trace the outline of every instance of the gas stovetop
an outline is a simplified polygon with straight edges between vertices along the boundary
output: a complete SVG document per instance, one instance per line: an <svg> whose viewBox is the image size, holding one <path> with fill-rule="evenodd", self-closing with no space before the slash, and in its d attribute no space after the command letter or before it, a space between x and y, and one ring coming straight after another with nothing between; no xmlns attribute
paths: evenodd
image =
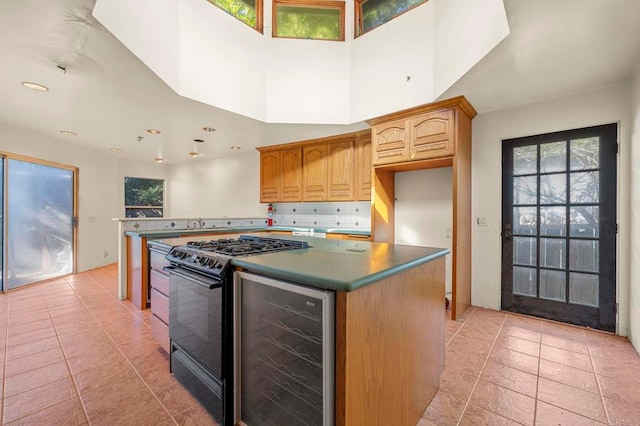
<svg viewBox="0 0 640 426"><path fill-rule="evenodd" d="M262 254L271 252L306 248L310 247L306 241L299 241L242 235L237 239L222 239L207 241L195 241L189 242L185 245L172 248L166 257L172 264L185 267L208 275L221 276L230 268L230 261L232 257Z"/></svg>

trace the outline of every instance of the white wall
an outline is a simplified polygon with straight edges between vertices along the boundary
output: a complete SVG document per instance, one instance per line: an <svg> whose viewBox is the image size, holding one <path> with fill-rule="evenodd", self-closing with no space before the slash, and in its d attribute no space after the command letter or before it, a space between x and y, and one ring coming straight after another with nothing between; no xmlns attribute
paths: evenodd
<svg viewBox="0 0 640 426"><path fill-rule="evenodd" d="M616 122L620 122L619 133L620 150L618 172L618 222L620 226L617 257L618 266L617 289L617 299L619 306L618 333L627 336L629 328L629 252L630 236L629 203L630 188L629 183L630 161L629 83L618 85L570 95L508 109L480 114L473 121L472 174L472 218L484 217L488 219L488 227L472 226L472 304L493 309L500 309L501 278L501 242L500 238L501 216L501 141L505 139Z"/></svg>
<svg viewBox="0 0 640 426"><path fill-rule="evenodd" d="M503 0L484 0L480 2L473 0L435 0L434 44L433 61L434 65L433 78L433 90L435 97L439 96L459 79L477 63L503 39L508 35L510 31Z"/></svg>
<svg viewBox="0 0 640 426"><path fill-rule="evenodd" d="M629 312L630 316L629 327L629 338L640 353L640 189L640 169L636 166L631 169L630 219L631 223L630 234L631 243L630 252L630 269ZM640 68L638 68L633 77L631 87L631 126L630 149L631 164L640 164Z"/></svg>
<svg viewBox="0 0 640 426"><path fill-rule="evenodd" d="M453 207L453 188L452 167L395 173L395 208L394 212L395 244L402 244L448 248L452 249L452 240L451 236L453 219L452 211ZM446 258L446 291L451 292L452 264L452 258L449 254Z"/></svg>
<svg viewBox="0 0 640 426"><path fill-rule="evenodd" d="M431 102L435 98L433 90L434 68L434 1L432 0L357 38L353 42L351 65L351 108L350 117L354 122L375 117L423 103Z"/></svg>
<svg viewBox="0 0 640 426"><path fill-rule="evenodd" d="M345 9L345 42L272 38L271 25L272 0L264 0L264 34L259 33L205 0L108 0L97 0L94 15L103 25L179 94L226 110L271 123L302 123L349 124L422 104L431 102L500 42L509 32L503 0L431 0L354 40L354 1L347 1Z"/></svg>
<svg viewBox="0 0 640 426"><path fill-rule="evenodd" d="M77 167L79 168L79 200L78 248L77 252L79 272L112 263L117 261L117 251L118 231L117 222L110 220L120 215L118 195L118 160L112 156L81 148L77 145L37 134L0 123L0 151L12 153ZM89 217L95 217L95 222L89 222ZM109 253L105 258L104 252Z"/></svg>
<svg viewBox="0 0 640 426"><path fill-rule="evenodd" d="M180 95L263 121L266 113L265 77L266 47L265 37L247 25L237 20L221 9L204 0L180 0L179 12L180 32L176 37L179 41L179 53L176 59L180 69L179 85L172 87ZM154 8L163 7L166 0L159 3L156 0Z"/></svg>
<svg viewBox="0 0 640 426"><path fill-rule="evenodd" d="M169 175L168 196L171 201L167 217L262 217L266 215L266 210L259 204L259 152L252 150L246 154L232 157L210 160L201 160L169 166Z"/></svg>

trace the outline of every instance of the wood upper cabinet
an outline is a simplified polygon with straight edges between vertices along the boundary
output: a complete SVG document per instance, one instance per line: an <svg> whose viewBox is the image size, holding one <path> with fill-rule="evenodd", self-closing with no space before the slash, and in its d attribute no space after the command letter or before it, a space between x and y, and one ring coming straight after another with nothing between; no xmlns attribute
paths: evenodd
<svg viewBox="0 0 640 426"><path fill-rule="evenodd" d="M410 161L430 159L455 156L456 147L455 131L456 127L456 108L445 108L441 110L427 112L404 118L373 125L372 130L374 149L374 165L396 164Z"/></svg>
<svg viewBox="0 0 640 426"><path fill-rule="evenodd" d="M366 134L356 139L354 151L355 157L355 174L356 180L354 189L355 191L355 200L364 201L371 199L372 165L372 145L370 131Z"/></svg>
<svg viewBox="0 0 640 426"><path fill-rule="evenodd" d="M328 144L328 164L327 187L327 201L350 201L354 200L354 143L352 139L351 141L339 142Z"/></svg>
<svg viewBox="0 0 640 426"><path fill-rule="evenodd" d="M261 152L260 159L260 201L264 203L277 202L297 202L302 201L302 148L291 148L287 149Z"/></svg>
<svg viewBox="0 0 640 426"><path fill-rule="evenodd" d="M450 156L455 155L455 113L454 109L449 109L445 110L428 113L409 119L409 138L410 144L409 160L417 160Z"/></svg>
<svg viewBox="0 0 640 426"><path fill-rule="evenodd" d="M409 160L409 138L407 130L407 119L402 119L372 127L372 136L374 147L374 158L373 163L377 165L403 162Z"/></svg>
<svg viewBox="0 0 640 426"><path fill-rule="evenodd" d="M279 202L322 201L348 201L371 200L372 154L371 131L365 130L352 133L307 141L260 148L260 199L262 203Z"/></svg>
<svg viewBox="0 0 640 426"><path fill-rule="evenodd" d="M269 152L261 152L260 159L260 201L264 203L280 201L280 161L281 155L280 151L271 151Z"/></svg>
<svg viewBox="0 0 640 426"><path fill-rule="evenodd" d="M319 145L311 145L303 147L303 199L306 201L326 201L327 195L327 177L328 173L327 152L327 144L321 144Z"/></svg>
<svg viewBox="0 0 640 426"><path fill-rule="evenodd" d="M298 202L302 201L302 148L293 148L289 149L281 150L281 156L280 193L281 191L280 201L289 202Z"/></svg>

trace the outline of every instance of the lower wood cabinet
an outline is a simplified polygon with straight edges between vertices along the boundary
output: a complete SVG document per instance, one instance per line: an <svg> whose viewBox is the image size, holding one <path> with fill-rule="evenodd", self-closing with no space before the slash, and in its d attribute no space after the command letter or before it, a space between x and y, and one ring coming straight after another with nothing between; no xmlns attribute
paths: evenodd
<svg viewBox="0 0 640 426"><path fill-rule="evenodd" d="M170 348L169 339L169 305L170 283L168 274L161 269L170 264L164 257L165 253L151 249L149 252L149 264L150 268L149 273L150 295L152 317L151 326L151 332L152 336L165 351L169 352Z"/></svg>

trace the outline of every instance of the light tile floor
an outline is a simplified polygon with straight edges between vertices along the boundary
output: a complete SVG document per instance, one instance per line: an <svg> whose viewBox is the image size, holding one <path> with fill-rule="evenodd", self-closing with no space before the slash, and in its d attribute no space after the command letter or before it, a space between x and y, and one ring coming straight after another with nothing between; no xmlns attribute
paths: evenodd
<svg viewBox="0 0 640 426"><path fill-rule="evenodd" d="M2 402L0 416L2 424L83 425L213 425L213 420L168 372L168 357L150 336L150 312L137 310L130 302L117 300L117 267L112 265L69 277L28 287L0 295L0 357ZM423 415L419 425L506 425L510 424L573 425L611 424L616 425L640 425L640 356L625 338L533 318L471 307L460 321L446 320L446 368L441 380L441 389Z"/></svg>

